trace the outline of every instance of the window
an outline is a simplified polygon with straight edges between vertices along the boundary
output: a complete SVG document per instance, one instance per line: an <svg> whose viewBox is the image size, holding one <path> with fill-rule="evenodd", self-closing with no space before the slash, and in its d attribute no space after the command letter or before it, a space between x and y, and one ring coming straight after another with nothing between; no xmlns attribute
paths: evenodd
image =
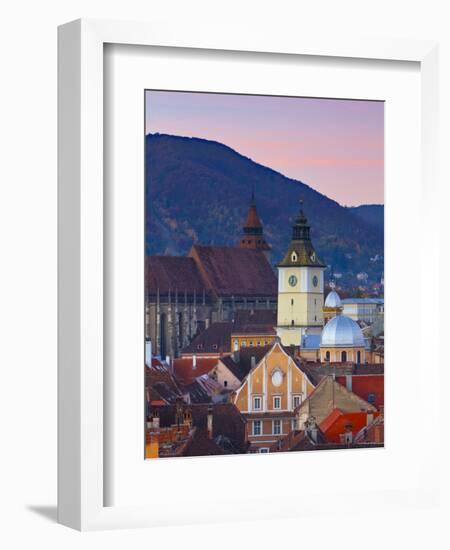
<svg viewBox="0 0 450 550"><path fill-rule="evenodd" d="M358 351L357 354L357 363L360 364L361 362L361 351Z"/></svg>
<svg viewBox="0 0 450 550"><path fill-rule="evenodd" d="M250 347L253 347L253 341L250 341L249 344Z"/></svg>
<svg viewBox="0 0 450 550"><path fill-rule="evenodd" d="M261 435L261 420L254 420L252 424L252 429L253 427L252 434L255 435Z"/></svg>
<svg viewBox="0 0 450 550"><path fill-rule="evenodd" d="M256 396L254 397L253 398L253 409L256 410L261 410L261 398L260 396Z"/></svg>
<svg viewBox="0 0 450 550"><path fill-rule="evenodd" d="M291 321L291 326L294 326L294 320Z"/></svg>
<svg viewBox="0 0 450 550"><path fill-rule="evenodd" d="M281 407L281 397L279 396L274 396L273 399L273 408L276 409L280 409Z"/></svg>
<svg viewBox="0 0 450 550"><path fill-rule="evenodd" d="M261 343L260 341L257 341L257 347L260 347Z"/></svg>
<svg viewBox="0 0 450 550"><path fill-rule="evenodd" d="M272 427L272 431L274 435L280 435L281 433L281 420L273 420Z"/></svg>
<svg viewBox="0 0 450 550"><path fill-rule="evenodd" d="M342 362L346 362L347 360L347 353L346 351L342 351L341 358Z"/></svg>
<svg viewBox="0 0 450 550"><path fill-rule="evenodd" d="M258 452L261 453L269 453L269 448L260 448Z"/></svg>
<svg viewBox="0 0 450 550"><path fill-rule="evenodd" d="M301 395L294 395L293 398L293 408L297 408L301 403Z"/></svg>
<svg viewBox="0 0 450 550"><path fill-rule="evenodd" d="M330 353L328 350L325 355L325 357L326 361L330 361Z"/></svg>
<svg viewBox="0 0 450 550"><path fill-rule="evenodd" d="M224 387L226 388L228 385L228 381L226 380L224 380Z"/></svg>
<svg viewBox="0 0 450 550"><path fill-rule="evenodd" d="M291 305L294 305L294 300L292 297L291 301Z"/></svg>

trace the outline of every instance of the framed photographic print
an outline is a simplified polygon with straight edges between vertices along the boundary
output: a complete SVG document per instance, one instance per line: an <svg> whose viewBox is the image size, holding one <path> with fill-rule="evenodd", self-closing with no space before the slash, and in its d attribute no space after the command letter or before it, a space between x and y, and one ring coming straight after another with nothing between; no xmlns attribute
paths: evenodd
<svg viewBox="0 0 450 550"><path fill-rule="evenodd" d="M438 249L429 245L437 226L433 216L437 141L436 44L426 42L352 41L260 36L230 38L224 29L195 38L186 28L179 33L149 24L82 20L59 28L59 522L81 530L249 519L319 514L337 504L352 512L364 498L386 509L435 503L439 479L435 439L411 452L411 442L433 422L435 389L423 392L424 357L428 375L438 368L436 334L428 320L436 315L438 287L428 284L438 259ZM413 395L420 395L428 414L404 422ZM413 298L416 322L407 322Z"/></svg>

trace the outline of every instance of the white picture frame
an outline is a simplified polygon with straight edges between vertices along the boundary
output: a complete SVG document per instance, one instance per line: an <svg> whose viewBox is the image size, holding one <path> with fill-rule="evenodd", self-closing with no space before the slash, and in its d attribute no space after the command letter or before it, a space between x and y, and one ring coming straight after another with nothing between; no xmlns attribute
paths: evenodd
<svg viewBox="0 0 450 550"><path fill-rule="evenodd" d="M270 54L415 62L420 64L421 95L421 179L422 215L427 227L427 241L435 244L428 248L424 238L418 241L419 250L426 251L430 264L439 260L437 228L433 213L436 203L437 178L438 124L438 47L434 41L363 40L356 37L315 38L308 35L277 37L258 36L257 31L231 37L227 30L218 28L195 36L183 26L167 28L152 23L79 20L60 27L58 37L59 134L58 159L59 199L58 245L59 293L58 409L58 518L60 523L81 530L153 526L175 523L212 520L207 515L197 519L188 515L181 516L168 509L156 509L148 505L105 506L105 494L109 491L104 473L104 428L105 392L109 390L104 384L104 226L104 134L104 48L106 44L136 45ZM440 475L429 462L418 485L392 492L386 506L398 507L413 502L436 502ZM264 503L256 499L250 513L247 509L249 501L235 503L231 510L218 510L224 520L237 520L247 511L247 518L267 517L257 506ZM307 502L299 502L295 508L286 504L278 506L280 516L300 516L307 513L312 501L310 496ZM428 402L431 423L437 412L438 385L431 387L422 398ZM421 314L437 319L438 300L420 301ZM429 375L438 377L437 360L429 362ZM427 455L422 457L423 461L434 455L431 443ZM315 502L319 502L323 491L318 488ZM432 296L440 293L437 285L430 291ZM173 460L169 467L179 468ZM422 337L416 344L424 346ZM256 457L258 461L270 457Z"/></svg>

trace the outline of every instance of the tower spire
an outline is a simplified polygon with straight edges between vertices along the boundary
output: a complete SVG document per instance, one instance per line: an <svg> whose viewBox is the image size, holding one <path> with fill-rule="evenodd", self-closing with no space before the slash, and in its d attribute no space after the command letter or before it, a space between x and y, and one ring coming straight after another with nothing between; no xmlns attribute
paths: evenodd
<svg viewBox="0 0 450 550"><path fill-rule="evenodd" d="M263 233L263 226L257 212L255 196L254 184L252 184L252 190L251 197L247 213L247 217L243 229L243 233L240 239L239 246L242 248L246 248L260 250L268 253L271 248L265 240Z"/></svg>
<svg viewBox="0 0 450 550"><path fill-rule="evenodd" d="M286 254L279 266L307 266L326 267L318 258L311 241L309 224L303 208L304 203L303 198L299 198L300 208L292 227L292 239L290 245Z"/></svg>

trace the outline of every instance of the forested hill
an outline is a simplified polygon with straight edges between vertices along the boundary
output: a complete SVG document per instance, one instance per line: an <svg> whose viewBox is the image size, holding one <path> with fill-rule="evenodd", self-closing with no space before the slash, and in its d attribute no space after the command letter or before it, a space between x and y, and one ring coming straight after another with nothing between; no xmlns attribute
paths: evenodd
<svg viewBox="0 0 450 550"><path fill-rule="evenodd" d="M379 280L383 270L382 262L384 233L382 216L377 216L377 223L373 223L373 216L362 210L344 207L301 182L290 178L257 163L220 143L197 138L189 138L160 134L148 134L146 138L146 197L147 201L146 222L147 254L184 255L195 241L202 244L234 245L238 242L253 187L255 191L258 212L263 222L266 240L273 247L272 262L278 262L286 250L291 237L291 227L299 208L299 198L303 199L305 212L311 224L312 239L320 258L335 270L343 273L349 285L357 272L366 271L372 281ZM373 260L377 255L381 260Z"/></svg>

